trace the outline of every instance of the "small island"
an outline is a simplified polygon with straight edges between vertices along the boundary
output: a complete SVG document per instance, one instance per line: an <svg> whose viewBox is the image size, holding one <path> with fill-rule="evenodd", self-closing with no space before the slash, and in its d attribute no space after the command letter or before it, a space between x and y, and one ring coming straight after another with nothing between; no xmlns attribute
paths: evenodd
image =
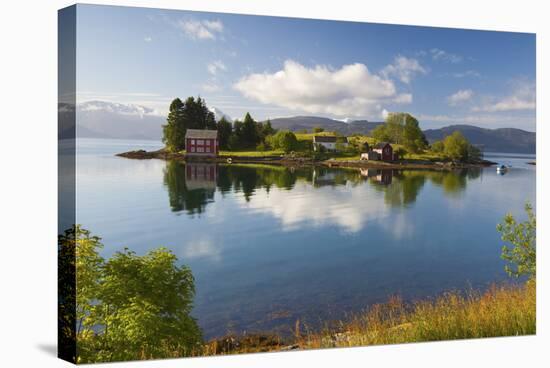
<svg viewBox="0 0 550 368"><path fill-rule="evenodd" d="M171 102L167 123L163 127L163 138L164 148L154 151L136 150L117 154L117 156L133 159L153 159L174 160L186 162L257 163L292 166L317 165L342 167L404 169L441 169L445 170L462 168L491 166L496 163L484 159L481 150L472 144L457 130L442 140L429 143L425 137L416 118L407 112L389 113L384 123L373 130L370 135L356 134L345 136L316 127L310 132L306 131L294 132L287 130L277 130L272 127L270 120L258 123L248 112L242 120L229 121L224 117L216 121L214 114L209 110L204 99L200 98L188 97L185 102L178 98Z"/></svg>

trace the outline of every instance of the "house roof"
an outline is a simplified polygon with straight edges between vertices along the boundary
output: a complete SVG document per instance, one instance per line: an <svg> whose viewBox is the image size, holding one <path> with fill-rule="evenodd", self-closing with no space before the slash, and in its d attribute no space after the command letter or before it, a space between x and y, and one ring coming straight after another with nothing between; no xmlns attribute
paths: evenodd
<svg viewBox="0 0 550 368"><path fill-rule="evenodd" d="M313 138L313 142L316 143L334 143L338 142L342 143L346 143L348 142L347 137L326 136L325 136L314 136Z"/></svg>
<svg viewBox="0 0 550 368"><path fill-rule="evenodd" d="M217 130L207 130L191 129L187 129L185 138L202 139L213 139L217 138L218 134Z"/></svg>
<svg viewBox="0 0 550 368"><path fill-rule="evenodd" d="M374 149L383 149L386 145L390 145L391 148L391 145L387 142L380 142L378 143L374 146Z"/></svg>

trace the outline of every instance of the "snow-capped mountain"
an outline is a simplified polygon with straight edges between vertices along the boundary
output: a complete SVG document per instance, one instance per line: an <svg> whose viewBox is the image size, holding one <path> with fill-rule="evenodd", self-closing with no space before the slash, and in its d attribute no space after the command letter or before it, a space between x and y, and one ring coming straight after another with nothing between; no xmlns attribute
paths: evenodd
<svg viewBox="0 0 550 368"><path fill-rule="evenodd" d="M103 112L119 114L124 115L133 115L138 116L142 118L147 115L161 115L155 110L151 108L140 105L132 104L125 104L102 101L87 101L77 105L77 111L82 113L89 112L95 112L99 111Z"/></svg>
<svg viewBox="0 0 550 368"><path fill-rule="evenodd" d="M134 104L127 104L104 101L88 101L77 104L76 109L76 115L77 133L79 137L96 138L139 139L143 139L160 140L162 136L162 126L166 121L166 117L150 107ZM59 104L59 118L62 123L71 118L74 108L66 104ZM229 121L234 121L231 117L216 107L211 107L210 109L214 114L217 121L223 117ZM67 131L65 134L70 136L73 132Z"/></svg>
<svg viewBox="0 0 550 368"><path fill-rule="evenodd" d="M160 114L154 109L144 106L132 104L125 104L103 101L88 101L76 105L76 117L77 133L79 137L102 138L135 139L142 139L161 140L162 134L162 125L166 122L166 117ZM70 118L69 111L66 106L60 106L59 115L60 120Z"/></svg>

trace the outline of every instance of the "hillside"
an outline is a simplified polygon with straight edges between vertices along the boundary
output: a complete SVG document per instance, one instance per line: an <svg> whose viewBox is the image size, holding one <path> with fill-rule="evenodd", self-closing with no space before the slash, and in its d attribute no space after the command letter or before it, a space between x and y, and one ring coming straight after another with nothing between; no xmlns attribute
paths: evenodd
<svg viewBox="0 0 550 368"><path fill-rule="evenodd" d="M143 139L160 140L162 135L162 125L167 119L150 108L138 105L129 105L100 101L90 101L77 105L76 113L78 132L79 137L98 138ZM468 140L474 144L482 147L484 151L519 153L536 153L536 133L513 128L486 129L470 125L451 125L444 128L424 130L425 135L430 142L441 139L457 130L463 133ZM296 132L306 130L311 133L314 127L321 127L326 131L333 131L348 136L356 133L370 136L372 129L384 123L361 120L346 122L329 118L310 116L296 116L271 119L272 126L276 129L286 129ZM66 104L59 104L59 120L62 128L60 134L63 138L75 135L67 121L73 117L75 107ZM224 116L229 120L233 120L219 109L211 108L217 118Z"/></svg>
<svg viewBox="0 0 550 368"><path fill-rule="evenodd" d="M487 129L469 125L453 125L441 128L424 130L424 132L429 142L440 140L458 130L472 143L481 147L484 151L491 152L532 153L536 153L536 133L514 128ZM304 130L311 132L314 127L321 127L328 131L334 131L344 135L350 135L354 133L369 135L373 129L379 125L384 124L381 122L370 122L363 120L346 123L336 120L327 118L306 116L295 116L297 117L277 118L271 120L272 126L277 129L287 129L296 132Z"/></svg>
<svg viewBox="0 0 550 368"><path fill-rule="evenodd" d="M297 116L293 117L277 118L271 120L272 126L276 129L281 129L290 130L295 132L298 131L307 130L311 132L314 127L321 127L328 131L334 131L344 135L349 135L356 133L367 135L377 126L383 123L379 122L370 122L363 120L354 121L347 123L341 121L323 117L305 116Z"/></svg>
<svg viewBox="0 0 550 368"><path fill-rule="evenodd" d="M489 152L531 153L536 153L536 133L513 128L487 129L469 125L453 125L437 129L433 129L425 130L424 133L429 142L440 140L456 131L460 131L470 142L481 147L484 151Z"/></svg>

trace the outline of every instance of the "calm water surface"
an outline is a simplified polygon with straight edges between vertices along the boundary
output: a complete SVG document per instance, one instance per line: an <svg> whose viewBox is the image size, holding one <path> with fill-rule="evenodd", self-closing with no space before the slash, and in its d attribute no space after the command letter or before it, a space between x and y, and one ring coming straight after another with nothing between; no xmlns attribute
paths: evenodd
<svg viewBox="0 0 550 368"><path fill-rule="evenodd" d="M193 312L207 339L230 332L267 331L290 332L297 318L314 327L322 320L343 318L346 313L358 311L373 303L386 301L388 296L398 294L408 300L432 296L449 289L481 288L507 278L499 255L501 246L495 226L509 210L522 219L525 200L535 203L535 167L525 164L535 157L527 155L486 155L488 159L513 165L507 175L498 175L494 168L466 170L449 173L423 171L296 169L263 166L213 165L188 165L158 160L133 160L115 157L115 153L141 148L154 150L162 145L156 142L82 139L78 144L77 222L103 239L105 258L126 246L140 254L159 246L169 247L194 273L197 292Z"/></svg>

